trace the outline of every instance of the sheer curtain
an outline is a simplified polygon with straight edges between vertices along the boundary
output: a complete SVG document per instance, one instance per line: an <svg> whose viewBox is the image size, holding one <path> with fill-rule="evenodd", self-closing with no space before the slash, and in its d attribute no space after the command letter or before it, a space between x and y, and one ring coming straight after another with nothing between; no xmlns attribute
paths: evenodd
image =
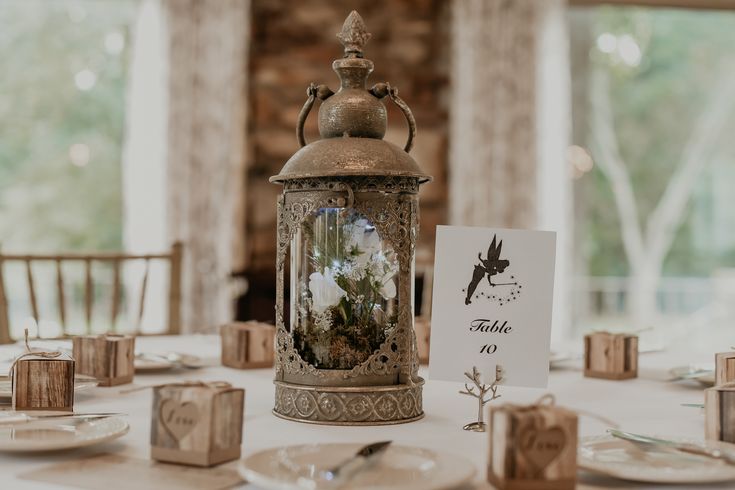
<svg viewBox="0 0 735 490"><path fill-rule="evenodd" d="M165 208L166 174L167 94L166 80L167 68L167 47L162 9L159 0L142 0L132 34L133 43L127 93L126 128L122 173L123 179L123 233L125 250L135 253L165 252L170 246L166 231L166 212ZM145 312L140 326L142 331L149 332L161 331L166 327L167 299L167 272L154 262L147 282ZM128 322L134 322L138 315L142 281L145 272L143 263L129 263L124 266L123 272Z"/></svg>
<svg viewBox="0 0 735 490"><path fill-rule="evenodd" d="M233 316L228 277L243 255L244 237L246 101L250 4L249 0L143 0L141 7L133 69L133 82L129 97L129 116L126 166L126 243L133 248L165 250L177 239L185 243L182 292L182 322L185 332L210 330ZM141 80L136 91L135 76ZM155 303L149 300L146 309Z"/></svg>
<svg viewBox="0 0 735 490"><path fill-rule="evenodd" d="M244 225L238 210L243 209L244 189L247 46L249 31L250 2L243 0L202 1L198 0L165 0L169 44L168 113L167 203L169 237L183 241L185 245L182 323L192 331L207 330L231 318L232 309L228 278L233 268L233 260L244 238Z"/></svg>
<svg viewBox="0 0 735 490"><path fill-rule="evenodd" d="M570 227L571 189L565 153L568 144L570 127L570 95L568 49L565 20L566 3L562 0L454 0L452 7L452 74L449 165L450 223L460 225L546 229L557 232L557 254L553 338L557 340L567 336L570 317L567 296L568 263Z"/></svg>

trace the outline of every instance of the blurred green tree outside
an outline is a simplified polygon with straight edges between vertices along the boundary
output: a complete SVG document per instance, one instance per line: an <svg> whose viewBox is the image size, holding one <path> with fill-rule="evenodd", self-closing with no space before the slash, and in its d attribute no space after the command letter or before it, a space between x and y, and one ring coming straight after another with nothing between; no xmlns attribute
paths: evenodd
<svg viewBox="0 0 735 490"><path fill-rule="evenodd" d="M588 50L579 50L589 58L572 57L572 77L587 88L574 94L575 144L593 148L593 130L589 121L592 108L588 101L591 74L595 69L607 72L614 125L620 152L628 170L636 200L639 221L644 228L678 166L694 125L711 97L719 97L717 80L729 66L735 66L735 54L731 48L735 23L735 12L625 7L597 7L574 13L580 17L572 26L587 24L587 36L571 31L572 38L588 43ZM663 264L663 276L709 276L716 267L735 266L735 232L735 212L724 208L727 196L722 187L735 187L735 139L729 136L735 132L735 113L727 122L707 156L708 160L698 177L672 244ZM613 192L609 181L597 165L588 174L577 176L576 197L583 208L584 218L577 222L578 241L587 263L587 274L594 276L624 276L632 274L622 242L620 220L615 208ZM598 157L592 152L593 161Z"/></svg>
<svg viewBox="0 0 735 490"><path fill-rule="evenodd" d="M124 130L125 93L131 31L137 4L135 0L96 1L92 0L3 0L0 4L0 105L0 243L5 251L40 252L72 250L108 250L122 248L122 206L121 167Z"/></svg>

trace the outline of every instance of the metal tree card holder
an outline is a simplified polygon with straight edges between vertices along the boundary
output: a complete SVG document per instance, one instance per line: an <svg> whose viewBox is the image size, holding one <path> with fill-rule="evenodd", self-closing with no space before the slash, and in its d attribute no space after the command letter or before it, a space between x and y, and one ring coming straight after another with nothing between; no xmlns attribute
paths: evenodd
<svg viewBox="0 0 735 490"><path fill-rule="evenodd" d="M361 50L370 37L360 16L352 11L338 36L345 48L344 57L332 63L342 83L337 94L324 85L308 87L308 99L298 119L297 136L302 147L270 181L284 185L278 206L277 281L276 318L277 322L275 414L283 418L305 422L348 425L370 425L408 422L422 417L422 380L418 375L419 364L413 322L414 252L418 230L418 185L431 180L409 155L415 133L415 122L411 112L388 83L378 83L368 90L365 85L374 63L364 58ZM407 118L410 133L404 149L382 140L387 126L387 113L381 99L389 96ZM316 99L321 99L318 122L321 139L307 145L303 133L304 123ZM284 306L286 268L290 276L290 306Z"/></svg>
<svg viewBox="0 0 735 490"><path fill-rule="evenodd" d="M475 385L471 387L465 382L465 389L458 392L461 394L471 396L478 400L478 417L476 422L469 423L462 427L464 430L476 432L485 432L486 428L486 424L484 421L484 405L502 396L497 393L499 384L502 380L503 376L502 366L497 365L496 369L494 381L489 385L482 383L480 377L480 373L474 365L471 372L465 372L465 376ZM484 396L489 392L489 397Z"/></svg>

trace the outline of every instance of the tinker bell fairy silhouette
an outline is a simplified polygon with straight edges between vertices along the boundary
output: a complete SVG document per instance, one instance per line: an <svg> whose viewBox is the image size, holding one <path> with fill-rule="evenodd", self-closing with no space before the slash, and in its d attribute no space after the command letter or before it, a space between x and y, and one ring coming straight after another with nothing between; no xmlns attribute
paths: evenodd
<svg viewBox="0 0 735 490"><path fill-rule="evenodd" d="M471 300L483 278L486 277L489 284L493 289L497 286L511 286L509 293L505 295L499 294L490 294L486 295L483 291L480 295L488 299L499 302L500 305L516 299L520 294L520 286L513 275L510 277L513 282L500 283L494 283L492 279L492 275L502 274L510 264L509 260L501 259L502 241L497 242L497 235L494 235L487 252L486 260L482 258L482 252L478 253L478 258L480 263L475 265L471 279L466 291L465 305L471 304Z"/></svg>

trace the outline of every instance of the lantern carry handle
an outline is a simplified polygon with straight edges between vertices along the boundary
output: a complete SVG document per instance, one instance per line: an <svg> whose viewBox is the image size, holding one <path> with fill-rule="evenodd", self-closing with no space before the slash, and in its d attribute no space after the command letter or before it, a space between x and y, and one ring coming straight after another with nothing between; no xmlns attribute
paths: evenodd
<svg viewBox="0 0 735 490"><path fill-rule="evenodd" d="M355 199L353 189L348 183L344 182L338 182L331 186L332 190L339 192L347 192L347 199L341 198L336 202L338 207L353 208Z"/></svg>
<svg viewBox="0 0 735 490"><path fill-rule="evenodd" d="M407 153L410 152L413 146L413 141L416 135L416 121L409 107L398 95L398 89L395 87L391 87L388 82L376 84L368 91L373 95L379 99L389 96L392 101L399 107L407 121L409 132L407 141L403 150Z"/></svg>
<svg viewBox="0 0 735 490"><path fill-rule="evenodd" d="M311 83L307 89L307 100L302 108L298 117L296 132L300 147L303 147L307 145L304 135L304 125L316 99L318 98L323 101L335 93L325 85L316 85Z"/></svg>

